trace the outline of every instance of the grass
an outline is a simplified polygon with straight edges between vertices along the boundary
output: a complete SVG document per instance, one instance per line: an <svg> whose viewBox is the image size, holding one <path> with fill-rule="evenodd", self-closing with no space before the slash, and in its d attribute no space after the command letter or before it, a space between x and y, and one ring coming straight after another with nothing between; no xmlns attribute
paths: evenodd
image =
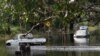
<svg viewBox="0 0 100 56"><path fill-rule="evenodd" d="M5 45L5 41L10 37L8 35L4 36L6 35L0 35L0 56L8 56L7 50Z"/></svg>
<svg viewBox="0 0 100 56"><path fill-rule="evenodd" d="M100 26L100 25L95 25L97 26L89 26L90 38L90 42L92 43L96 43L97 44L98 43L99 45L100 41L100 36L99 38L100 34L100 28L99 30Z"/></svg>
<svg viewBox="0 0 100 56"><path fill-rule="evenodd" d="M93 32L99 28L96 26L89 26L89 31L92 32Z"/></svg>
<svg viewBox="0 0 100 56"><path fill-rule="evenodd" d="M0 56L8 56L5 45L5 41L0 41Z"/></svg>

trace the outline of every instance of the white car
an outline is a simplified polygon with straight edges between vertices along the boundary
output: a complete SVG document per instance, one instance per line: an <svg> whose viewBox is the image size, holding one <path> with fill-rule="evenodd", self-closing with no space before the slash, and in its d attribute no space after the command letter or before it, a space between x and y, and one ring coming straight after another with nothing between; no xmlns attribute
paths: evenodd
<svg viewBox="0 0 100 56"><path fill-rule="evenodd" d="M34 53L30 53L33 54L37 54L35 53L40 54L44 54L46 52L41 51L43 52L39 51L32 51L31 49L34 48L35 45L35 49L37 45L38 46L45 45L46 41L46 38L34 38L32 34L29 34L25 36L25 34L17 34L14 38L14 39L7 40L6 43L6 47L8 50L9 54L14 54L15 56L16 53L20 53L21 51L21 45L27 46L28 44L30 46L30 51Z"/></svg>
<svg viewBox="0 0 100 56"><path fill-rule="evenodd" d="M89 42L89 32L87 30L83 30L82 28L82 30L80 29L76 31L74 35L74 42L80 44L84 44Z"/></svg>

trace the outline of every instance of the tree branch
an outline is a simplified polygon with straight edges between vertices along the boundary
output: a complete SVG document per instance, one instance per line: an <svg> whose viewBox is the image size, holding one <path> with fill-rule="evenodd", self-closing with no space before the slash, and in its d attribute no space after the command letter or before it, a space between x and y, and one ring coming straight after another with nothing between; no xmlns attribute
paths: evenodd
<svg viewBox="0 0 100 56"><path fill-rule="evenodd" d="M45 18L47 19L42 20L35 25L32 26L30 30L26 33L26 35L30 33L34 28L38 26L43 22L49 20L49 19L58 18L57 16L51 16L49 17Z"/></svg>

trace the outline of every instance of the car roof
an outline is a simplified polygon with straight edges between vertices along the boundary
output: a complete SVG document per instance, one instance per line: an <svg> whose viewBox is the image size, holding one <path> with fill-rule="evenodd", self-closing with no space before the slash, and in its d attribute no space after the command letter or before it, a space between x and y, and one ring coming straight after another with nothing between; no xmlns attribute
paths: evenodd
<svg viewBox="0 0 100 56"><path fill-rule="evenodd" d="M80 26L80 28L78 29L83 30L87 30L88 28L88 26Z"/></svg>

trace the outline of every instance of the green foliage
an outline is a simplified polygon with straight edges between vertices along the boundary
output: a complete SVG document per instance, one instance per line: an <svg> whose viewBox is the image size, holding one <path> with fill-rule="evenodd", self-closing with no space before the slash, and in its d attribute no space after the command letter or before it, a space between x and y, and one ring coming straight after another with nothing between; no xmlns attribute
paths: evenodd
<svg viewBox="0 0 100 56"><path fill-rule="evenodd" d="M26 30L26 27L28 27L27 23L30 22L34 24L36 24L36 22L39 22L43 20L48 18L49 17L53 16L57 16L57 18L52 18L54 19L53 23L54 25L54 29L56 26L56 28L60 26L61 27L63 28L64 27L70 24L70 23L77 24L78 24L85 21L86 22L89 18L89 12L86 11L83 7L88 4L91 3L93 3L94 0L81 0L83 1L79 0L74 1L76 2L70 3L69 4L69 0L61 0L63 1L57 0L0 0L0 20L1 18L0 23L1 23L0 26L1 29L0 30L1 32L5 30L6 32L8 28L12 26L16 26L14 27L18 26L21 31L21 27L20 27L21 25L23 29L24 27ZM95 3L98 3L96 4L100 3L100 1L99 0L95 0L94 4ZM68 14L65 18L66 11L68 11ZM15 24L12 24L13 23Z"/></svg>
<svg viewBox="0 0 100 56"><path fill-rule="evenodd" d="M53 21L53 25L54 27L59 29L60 27L61 29L60 25L61 27L61 23L60 19L56 19Z"/></svg>

